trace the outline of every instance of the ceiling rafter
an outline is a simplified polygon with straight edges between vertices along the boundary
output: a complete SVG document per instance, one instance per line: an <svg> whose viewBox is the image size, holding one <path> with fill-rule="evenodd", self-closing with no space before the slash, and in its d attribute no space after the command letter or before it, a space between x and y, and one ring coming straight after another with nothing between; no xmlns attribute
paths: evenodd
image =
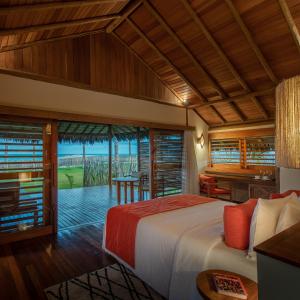
<svg viewBox="0 0 300 300"><path fill-rule="evenodd" d="M226 96L224 92L220 86L216 81L204 68L195 57L187 47L180 39L175 32L166 22L163 18L148 0L143 0L143 3L145 6L152 14L160 24L176 42L179 47L180 47L193 63L195 67L206 79L212 86L221 97L225 97Z"/></svg>
<svg viewBox="0 0 300 300"><path fill-rule="evenodd" d="M223 124L227 122L226 120L220 113L216 108L217 107L211 106L212 111L216 114Z"/></svg>
<svg viewBox="0 0 300 300"><path fill-rule="evenodd" d="M226 66L230 71L235 78L240 84L244 89L247 92L251 92L251 91L248 85L238 72L230 60L227 56L224 51L214 38L198 15L193 9L187 0L180 0L181 2L187 10L192 18L199 28L201 32L205 35L207 39L211 44L214 48L223 61ZM251 98L253 102L264 117L264 118L268 119L268 114L267 112L260 101L254 96L251 97Z"/></svg>
<svg viewBox="0 0 300 300"><path fill-rule="evenodd" d="M184 101L178 93L170 86L165 84L163 80L159 74L149 65L141 58L139 54L135 51L126 43L114 32L110 33L115 36L114 37L132 53L142 64L158 78L166 88L168 88L178 99L180 101L183 103L184 103Z"/></svg>
<svg viewBox="0 0 300 300"><path fill-rule="evenodd" d="M153 14L156 19L161 25L175 41L180 48L184 51L186 55L190 58L197 70L201 72L204 76L210 83L214 89L218 92L221 97L223 98L227 97L227 95L222 88L211 76L202 66L199 62L194 56L188 48L181 40L177 35L173 29L172 29L158 12L152 5L148 0L143 0L143 3L149 11ZM244 119L243 118L239 111L230 103L228 103L242 121Z"/></svg>
<svg viewBox="0 0 300 300"><path fill-rule="evenodd" d="M141 30L130 18L126 18L126 20L129 24L135 31L156 53L160 58L167 62L167 63L176 73L193 91L193 92L205 102L209 102L208 101L205 97L186 77L169 59L166 55L161 52L161 51Z"/></svg>
<svg viewBox="0 0 300 300"><path fill-rule="evenodd" d="M299 53L300 55L300 35L297 27L291 13L289 8L288 5L285 0L278 0L278 3L285 18L295 43Z"/></svg>
<svg viewBox="0 0 300 300"><path fill-rule="evenodd" d="M53 30L61 28L65 28L75 26L83 25L100 22L107 21L120 18L122 16L118 14L114 14L112 15L106 15L88 18L69 21L60 22L47 24L35 25L28 26L24 27L13 28L3 29L0 30L0 36L12 35L25 33L32 32L47 30Z"/></svg>
<svg viewBox="0 0 300 300"><path fill-rule="evenodd" d="M242 101L249 100L249 97L263 96L270 95L274 94L275 88L274 86L273 88L265 89L266 90L257 91L245 94L230 97L220 100L212 100L205 103L190 105L189 108L191 108L204 107L222 103L232 102L235 101Z"/></svg>
<svg viewBox="0 0 300 300"><path fill-rule="evenodd" d="M238 114L241 121L246 121L247 119L247 117L245 115L240 109L236 103L232 101L233 102L228 102L230 103L232 108L234 108L235 112Z"/></svg>
<svg viewBox="0 0 300 300"><path fill-rule="evenodd" d="M47 39L38 40L30 42L13 45L7 46L0 48L0 53L14 50L21 49L34 46L45 43L49 43L55 41L63 40L68 39L81 37L94 34L100 33L106 31L103 29L99 29L97 30L89 31L85 32L59 36Z"/></svg>
<svg viewBox="0 0 300 300"><path fill-rule="evenodd" d="M278 80L276 76L267 61L260 49L254 40L249 30L245 24L238 11L232 2L232 0L225 0L226 3L230 11L234 18L244 35L255 54L261 64L269 77L272 81L273 83L277 84Z"/></svg>
<svg viewBox="0 0 300 300"><path fill-rule="evenodd" d="M207 125L209 125L205 118L201 115L202 114L195 109L192 109L197 116Z"/></svg>
<svg viewBox="0 0 300 300"><path fill-rule="evenodd" d="M185 76L170 60L166 55L162 53L160 49L155 45L154 44L136 24L128 18L125 19L128 23L135 31L147 44L149 46L155 51L158 56L166 62L187 85L191 88L194 92L202 101L207 102L206 98L202 95L202 94Z"/></svg>
<svg viewBox="0 0 300 300"><path fill-rule="evenodd" d="M107 33L111 33L127 18L142 4L142 1L140 0L135 0L131 2L129 2L122 11L121 14L122 15L120 19L114 21L107 25L106 30Z"/></svg>
<svg viewBox="0 0 300 300"><path fill-rule="evenodd" d="M78 8L87 6L106 4L122 2L127 2L127 0L86 0L84 1L70 1L66 2L66 1L42 3L29 4L23 5L15 5L0 7L0 15L3 15L11 13L27 12L36 11L40 11L52 9L58 9L71 8L78 7Z"/></svg>

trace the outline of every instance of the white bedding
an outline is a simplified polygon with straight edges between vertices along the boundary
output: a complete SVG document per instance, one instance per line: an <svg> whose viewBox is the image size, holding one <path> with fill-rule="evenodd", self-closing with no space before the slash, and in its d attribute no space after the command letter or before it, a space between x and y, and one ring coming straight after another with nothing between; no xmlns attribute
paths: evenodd
<svg viewBox="0 0 300 300"><path fill-rule="evenodd" d="M135 261L135 269L133 270L141 279L145 281L165 297L171 300L192 300L201 299L197 291L195 282L197 274L204 270L214 268L224 269L242 274L256 281L257 277L256 272L256 263L247 259L244 251L237 250L227 247L223 241L223 208L229 202L219 201L213 202L163 213L143 218L138 224L136 236Z"/></svg>

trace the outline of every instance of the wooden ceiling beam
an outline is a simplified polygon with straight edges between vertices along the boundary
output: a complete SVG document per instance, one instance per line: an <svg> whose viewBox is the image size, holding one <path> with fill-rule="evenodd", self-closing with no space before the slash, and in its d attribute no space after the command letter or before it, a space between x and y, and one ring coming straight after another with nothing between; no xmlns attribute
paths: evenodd
<svg viewBox="0 0 300 300"><path fill-rule="evenodd" d="M115 3L128 1L126 0L87 0L83 1L71 1L65 2L67 1L55 2L41 3L22 5L14 5L10 6L0 7L0 15L5 15L11 13L19 13L35 11L40 11L52 9L61 9L78 7L78 8L87 6L96 5Z"/></svg>
<svg viewBox="0 0 300 300"><path fill-rule="evenodd" d="M133 0L135 1L131 1L128 5L127 4L121 13L122 17L112 22L106 27L106 31L107 33L111 33L127 18L142 4L142 1L140 0Z"/></svg>
<svg viewBox="0 0 300 300"><path fill-rule="evenodd" d="M183 5L186 9L194 21L197 25L199 29L205 36L214 48L223 61L226 66L235 78L243 88L246 92L251 92L251 91L248 85L238 72L230 60L227 56L224 51L209 31L201 19L198 15L193 9L190 4L187 0L180 0ZM268 114L267 112L259 100L253 96L251 98L253 102L264 117L264 118L268 119Z"/></svg>
<svg viewBox="0 0 300 300"><path fill-rule="evenodd" d="M135 51L126 43L114 32L110 33L125 47L144 65L149 71L153 73L153 75L157 77L167 89L168 89L173 93L175 97L177 97L179 102L181 102L184 106L184 101L178 93L170 86L165 84L163 80L159 74L149 65L141 58L139 54Z"/></svg>
<svg viewBox="0 0 300 300"><path fill-rule="evenodd" d="M226 120L214 106L210 106L210 107L214 114L216 114L221 121L222 125L223 124L227 122Z"/></svg>
<svg viewBox="0 0 300 300"><path fill-rule="evenodd" d="M117 14L112 14L114 15L108 15L100 16L89 18L75 20L62 22L52 23L48 24L36 25L29 26L16 28L2 29L0 31L0 36L3 36L19 34L31 32L41 31L48 30L52 30L69 27L83 25L100 22L105 21L107 21L120 18L121 16Z"/></svg>
<svg viewBox="0 0 300 300"><path fill-rule="evenodd" d="M258 100L255 96L251 96L253 97L250 97L252 101L255 105L257 108L261 113L265 119L269 119L269 117L268 113L263 105L260 100ZM249 89L248 91L250 91Z"/></svg>
<svg viewBox="0 0 300 300"><path fill-rule="evenodd" d="M225 98L225 99L209 101L205 103L190 105L189 108L193 108L209 106L216 104L223 103L231 102L236 101L249 100L249 97L263 96L268 95L274 94L275 88L271 88L269 89L263 90L249 93L235 96Z"/></svg>
<svg viewBox="0 0 300 300"><path fill-rule="evenodd" d="M246 117L240 109L235 102L228 102L228 103L230 106L235 112L238 116L241 121L246 121L247 119Z"/></svg>
<svg viewBox="0 0 300 300"><path fill-rule="evenodd" d="M148 0L143 0L143 3L146 7L152 14L160 24L176 42L179 47L180 47L193 63L195 67L205 78L222 98L226 97L226 95L220 86L217 82L204 68L195 57L187 47L180 39L175 32L167 23L164 19L153 6Z"/></svg>
<svg viewBox="0 0 300 300"><path fill-rule="evenodd" d="M219 128L221 127L225 129L230 128L230 126L233 126L238 125L243 126L250 125L248 124L254 125L254 124L258 126L261 125L268 125L274 123L275 120L273 119L266 120L264 119L250 119L252 120L247 120L242 122L238 121L232 122L228 122L224 125L225 124L219 124L209 125L209 127L210 129L215 128Z"/></svg>
<svg viewBox="0 0 300 300"><path fill-rule="evenodd" d="M209 125L207 121L201 114L202 113L200 113L195 109L193 109L194 113L207 125Z"/></svg>
<svg viewBox="0 0 300 300"><path fill-rule="evenodd" d="M88 31L86 32L78 33L67 35L60 36L47 39L38 40L30 42L7 46L0 48L0 53L14 50L21 49L34 46L45 43L49 43L55 41L81 37L94 34L106 32L105 31L104 29L100 29L98 30Z"/></svg>
<svg viewBox="0 0 300 300"><path fill-rule="evenodd" d="M185 76L170 60L166 55L162 53L160 49L147 37L135 23L128 18L125 19L128 23L133 29L140 37L142 39L143 39L150 48L155 51L155 53L171 67L176 73L193 91L202 101L207 102L207 100L201 93Z"/></svg>
<svg viewBox="0 0 300 300"><path fill-rule="evenodd" d="M259 48L253 38L252 35L249 30L245 24L238 11L232 2L232 0L225 0L226 3L229 9L235 20L239 26L244 35L255 54L261 64L269 77L276 85L278 82L278 80L260 49Z"/></svg>
<svg viewBox="0 0 300 300"><path fill-rule="evenodd" d="M300 53L300 35L296 24L292 16L289 8L285 0L278 0L278 3L285 18L295 43L299 53Z"/></svg>
<svg viewBox="0 0 300 300"><path fill-rule="evenodd" d="M160 24L168 33L175 41L190 59L193 63L196 68L206 79L213 87L219 95L223 98L227 97L226 93L224 92L222 88L215 80L203 67L187 47L181 40L177 35L175 31L170 27L164 19L148 0L143 0L143 3L147 8L154 16L156 19ZM231 103L229 104L233 110L241 120L244 120L243 116L240 111Z"/></svg>

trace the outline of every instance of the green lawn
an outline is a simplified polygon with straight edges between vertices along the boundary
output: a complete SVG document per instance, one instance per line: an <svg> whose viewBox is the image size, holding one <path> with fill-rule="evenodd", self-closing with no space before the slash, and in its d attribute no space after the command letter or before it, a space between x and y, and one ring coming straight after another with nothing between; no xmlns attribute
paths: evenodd
<svg viewBox="0 0 300 300"><path fill-rule="evenodd" d="M83 185L83 168L81 167L61 167L59 168L58 169L58 188L61 189L66 189L82 187ZM68 179L68 175L72 181L73 179L73 184L71 188L70 180Z"/></svg>

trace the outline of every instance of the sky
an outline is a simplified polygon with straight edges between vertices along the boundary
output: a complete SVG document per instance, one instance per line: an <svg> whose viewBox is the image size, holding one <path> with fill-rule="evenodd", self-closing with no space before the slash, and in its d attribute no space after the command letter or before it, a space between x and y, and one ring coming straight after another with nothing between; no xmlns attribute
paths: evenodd
<svg viewBox="0 0 300 300"><path fill-rule="evenodd" d="M82 144L78 143L79 144L75 143L70 144L66 143L59 143L58 146L58 155L60 156L71 155L82 155L83 149ZM86 144L86 154L89 155L101 155L105 154L108 155L108 142L104 142L102 143L96 143L92 145L88 144ZM119 154L128 154L128 142L124 141L125 142L119 142ZM137 154L137 144L135 140L134 139L131 143L131 148L132 154ZM113 150L114 152L114 148L113 146Z"/></svg>

